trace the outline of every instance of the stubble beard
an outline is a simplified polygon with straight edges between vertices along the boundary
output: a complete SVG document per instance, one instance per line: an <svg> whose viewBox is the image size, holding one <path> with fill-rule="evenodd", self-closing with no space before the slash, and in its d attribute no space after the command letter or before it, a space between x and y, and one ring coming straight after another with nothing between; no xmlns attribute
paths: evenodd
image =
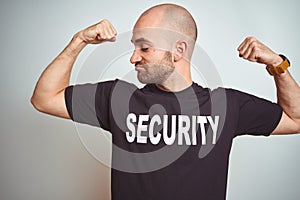
<svg viewBox="0 0 300 200"><path fill-rule="evenodd" d="M161 84L165 82L170 76L174 71L175 68L173 63L172 60L172 55L170 52L166 52L162 60L158 63L149 64L145 64L140 67L144 68L140 71L138 71L137 77L140 82L144 84Z"/></svg>

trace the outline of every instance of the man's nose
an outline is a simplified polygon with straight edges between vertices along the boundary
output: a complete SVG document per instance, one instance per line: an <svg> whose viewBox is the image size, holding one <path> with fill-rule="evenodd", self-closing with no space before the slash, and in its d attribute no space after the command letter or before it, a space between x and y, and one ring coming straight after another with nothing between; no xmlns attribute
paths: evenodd
<svg viewBox="0 0 300 200"><path fill-rule="evenodd" d="M134 50L132 55L130 59L130 61L133 65L134 64L141 61L142 59L139 53L135 50Z"/></svg>

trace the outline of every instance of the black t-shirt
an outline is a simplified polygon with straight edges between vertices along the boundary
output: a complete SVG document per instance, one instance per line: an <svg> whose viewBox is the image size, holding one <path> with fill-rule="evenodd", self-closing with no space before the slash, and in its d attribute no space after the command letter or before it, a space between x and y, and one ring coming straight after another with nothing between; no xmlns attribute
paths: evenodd
<svg viewBox="0 0 300 200"><path fill-rule="evenodd" d="M112 155L112 199L149 200L147 199L164 200L168 199L177 200L193 200L197 199L214 200L224 200L226 196L226 190L229 156L233 138L244 134L268 136L278 124L282 114L282 110L278 105L257 97L236 90L220 88L212 91L193 82L192 86L182 91L173 93L160 90L153 83L139 89L134 85L120 80L72 86L66 88L65 97L68 111L73 121L100 127L111 132L113 144Z"/></svg>

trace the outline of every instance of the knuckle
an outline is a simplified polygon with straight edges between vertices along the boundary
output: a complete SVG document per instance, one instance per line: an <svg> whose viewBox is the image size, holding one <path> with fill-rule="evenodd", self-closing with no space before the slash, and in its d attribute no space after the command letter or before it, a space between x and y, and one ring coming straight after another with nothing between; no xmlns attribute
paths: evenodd
<svg viewBox="0 0 300 200"><path fill-rule="evenodd" d="M102 29L102 25L101 24L97 24L97 26L95 28L98 33L100 33Z"/></svg>
<svg viewBox="0 0 300 200"><path fill-rule="evenodd" d="M112 24L108 21L110 20L105 19L104 18L103 23L108 26L108 25Z"/></svg>
<svg viewBox="0 0 300 200"><path fill-rule="evenodd" d="M103 23L107 23L109 21L107 19L103 19L102 22Z"/></svg>
<svg viewBox="0 0 300 200"><path fill-rule="evenodd" d="M259 43L255 40L256 41L252 41L250 44L250 47L254 49L255 50L257 50L259 47Z"/></svg>
<svg viewBox="0 0 300 200"><path fill-rule="evenodd" d="M252 48L254 48L256 46L256 42L254 41L252 42L248 45Z"/></svg>
<svg viewBox="0 0 300 200"><path fill-rule="evenodd" d="M256 37L250 36L246 38L250 41L255 41L256 39L254 38Z"/></svg>
<svg viewBox="0 0 300 200"><path fill-rule="evenodd" d="M106 23L105 20L103 20L97 24L97 27L100 28L104 26L105 26Z"/></svg>
<svg viewBox="0 0 300 200"><path fill-rule="evenodd" d="M254 46L253 49L255 52L259 51L259 47L258 46Z"/></svg>

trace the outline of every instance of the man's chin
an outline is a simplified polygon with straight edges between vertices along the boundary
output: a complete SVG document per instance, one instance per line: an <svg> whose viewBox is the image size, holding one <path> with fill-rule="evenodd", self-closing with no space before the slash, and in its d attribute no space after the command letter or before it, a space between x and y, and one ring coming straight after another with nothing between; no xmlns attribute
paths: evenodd
<svg viewBox="0 0 300 200"><path fill-rule="evenodd" d="M145 84L150 84L155 83L153 81L149 80L141 75L140 72L138 72L137 76L137 80L138 79L140 83Z"/></svg>
<svg viewBox="0 0 300 200"><path fill-rule="evenodd" d="M149 82L143 79L138 76L139 77L137 77L139 82L143 84L149 84Z"/></svg>

